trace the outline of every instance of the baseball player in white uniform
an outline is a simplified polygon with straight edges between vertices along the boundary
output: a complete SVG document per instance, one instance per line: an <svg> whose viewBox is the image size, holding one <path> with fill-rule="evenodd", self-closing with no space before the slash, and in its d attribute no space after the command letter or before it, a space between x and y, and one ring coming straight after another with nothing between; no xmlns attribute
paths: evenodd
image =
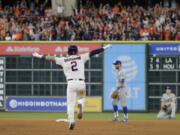
<svg viewBox="0 0 180 135"><path fill-rule="evenodd" d="M127 122L128 120L128 109L126 103L126 94L127 90L126 85L126 80L125 71L123 70L121 61L117 60L113 63L114 65L114 67L118 70L117 75L117 86L116 90L113 91L111 97L113 98L112 103L112 104L114 111L114 116L112 120L112 121L116 121ZM119 113L118 110L117 102L120 101L121 103L122 109L124 114L124 118L123 120L119 120L118 113Z"/></svg>
<svg viewBox="0 0 180 135"><path fill-rule="evenodd" d="M157 116L158 119L175 119L176 103L176 97L174 93L171 93L171 89L168 85L165 89L166 91L166 93L164 93L161 99L161 109Z"/></svg>
<svg viewBox="0 0 180 135"><path fill-rule="evenodd" d="M74 114L75 110L74 110L76 102L76 98L78 101L78 119L82 119L83 108L85 100L86 93L85 78L84 72L85 68L84 66L86 62L87 61L93 56L97 54L101 53L105 50L111 47L111 45L106 45L99 49L94 50L88 53L78 55L78 50L77 46L73 45L72 45L68 47L68 56L66 57L61 57L49 56L41 55L37 53L33 53L33 56L37 58L43 59L48 61L52 61L56 63L57 65L61 65L63 68L64 73L66 77L67 83L67 112L68 116L69 128L70 130L74 129L75 125L75 121Z"/></svg>

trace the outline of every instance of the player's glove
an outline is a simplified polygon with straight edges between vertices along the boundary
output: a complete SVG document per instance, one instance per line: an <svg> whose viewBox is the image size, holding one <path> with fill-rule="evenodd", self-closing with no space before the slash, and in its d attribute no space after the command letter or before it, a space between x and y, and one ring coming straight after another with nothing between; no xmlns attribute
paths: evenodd
<svg viewBox="0 0 180 135"><path fill-rule="evenodd" d="M119 90L114 90L111 95L111 98L115 99L119 98Z"/></svg>
<svg viewBox="0 0 180 135"><path fill-rule="evenodd" d="M166 105L165 104L162 108L163 111L166 112L168 111L168 106Z"/></svg>
<svg viewBox="0 0 180 135"><path fill-rule="evenodd" d="M41 59L45 56L43 55L41 55L36 52L35 52L31 55L33 55L33 57Z"/></svg>
<svg viewBox="0 0 180 135"><path fill-rule="evenodd" d="M103 46L104 50L105 50L112 47L112 45L110 44L106 44L108 45Z"/></svg>

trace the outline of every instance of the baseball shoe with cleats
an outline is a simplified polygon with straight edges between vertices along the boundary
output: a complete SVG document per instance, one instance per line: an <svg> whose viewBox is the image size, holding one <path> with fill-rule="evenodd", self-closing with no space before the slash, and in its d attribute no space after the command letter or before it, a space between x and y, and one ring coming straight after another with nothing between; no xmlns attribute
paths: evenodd
<svg viewBox="0 0 180 135"><path fill-rule="evenodd" d="M82 106L82 104L78 104L78 112L77 117L78 119L82 119L83 115Z"/></svg>
<svg viewBox="0 0 180 135"><path fill-rule="evenodd" d="M120 120L120 122L128 122L128 119L126 118L122 119L124 120Z"/></svg>
<svg viewBox="0 0 180 135"><path fill-rule="evenodd" d="M72 130L75 128L75 122L69 122L69 129Z"/></svg>
<svg viewBox="0 0 180 135"><path fill-rule="evenodd" d="M168 119L172 120L177 118L174 116L170 116L169 115Z"/></svg>
<svg viewBox="0 0 180 135"><path fill-rule="evenodd" d="M113 119L112 117L112 121L119 121L119 118L118 117L114 117Z"/></svg>

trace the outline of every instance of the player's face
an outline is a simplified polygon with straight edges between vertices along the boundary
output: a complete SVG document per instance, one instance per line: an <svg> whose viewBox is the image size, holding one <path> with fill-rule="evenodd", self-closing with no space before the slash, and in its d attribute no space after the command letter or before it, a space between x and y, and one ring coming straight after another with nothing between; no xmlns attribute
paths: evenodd
<svg viewBox="0 0 180 135"><path fill-rule="evenodd" d="M166 94L169 95L170 95L171 91L170 89L166 89Z"/></svg>
<svg viewBox="0 0 180 135"><path fill-rule="evenodd" d="M121 68L121 64L116 64L118 65L114 65L114 66L116 69L120 69Z"/></svg>

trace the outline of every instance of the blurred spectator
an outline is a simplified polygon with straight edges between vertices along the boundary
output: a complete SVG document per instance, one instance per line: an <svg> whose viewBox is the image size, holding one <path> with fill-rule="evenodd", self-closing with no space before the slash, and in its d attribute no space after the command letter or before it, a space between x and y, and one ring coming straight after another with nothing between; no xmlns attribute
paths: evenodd
<svg viewBox="0 0 180 135"><path fill-rule="evenodd" d="M0 4L0 40L180 40L180 9L176 7L172 8L164 8L158 4L153 7L149 7L146 9L142 7L137 5L129 6L123 6L120 2L111 7L109 4L100 4L99 8L95 8L95 5L91 4L84 5L80 5L79 8L73 8L74 15L67 17L63 16L64 7L60 4L57 8L57 13L55 16L48 4L48 0L43 1L41 4L39 0L31 1L21 0L17 0L9 5L5 4L5 5Z"/></svg>
<svg viewBox="0 0 180 135"><path fill-rule="evenodd" d="M9 33L7 33L5 39L7 41L11 41L12 39Z"/></svg>
<svg viewBox="0 0 180 135"><path fill-rule="evenodd" d="M180 40L180 32L177 32L175 39L176 40Z"/></svg>
<svg viewBox="0 0 180 135"><path fill-rule="evenodd" d="M57 14L58 16L62 16L64 11L64 6L63 6L60 4L57 8Z"/></svg>

